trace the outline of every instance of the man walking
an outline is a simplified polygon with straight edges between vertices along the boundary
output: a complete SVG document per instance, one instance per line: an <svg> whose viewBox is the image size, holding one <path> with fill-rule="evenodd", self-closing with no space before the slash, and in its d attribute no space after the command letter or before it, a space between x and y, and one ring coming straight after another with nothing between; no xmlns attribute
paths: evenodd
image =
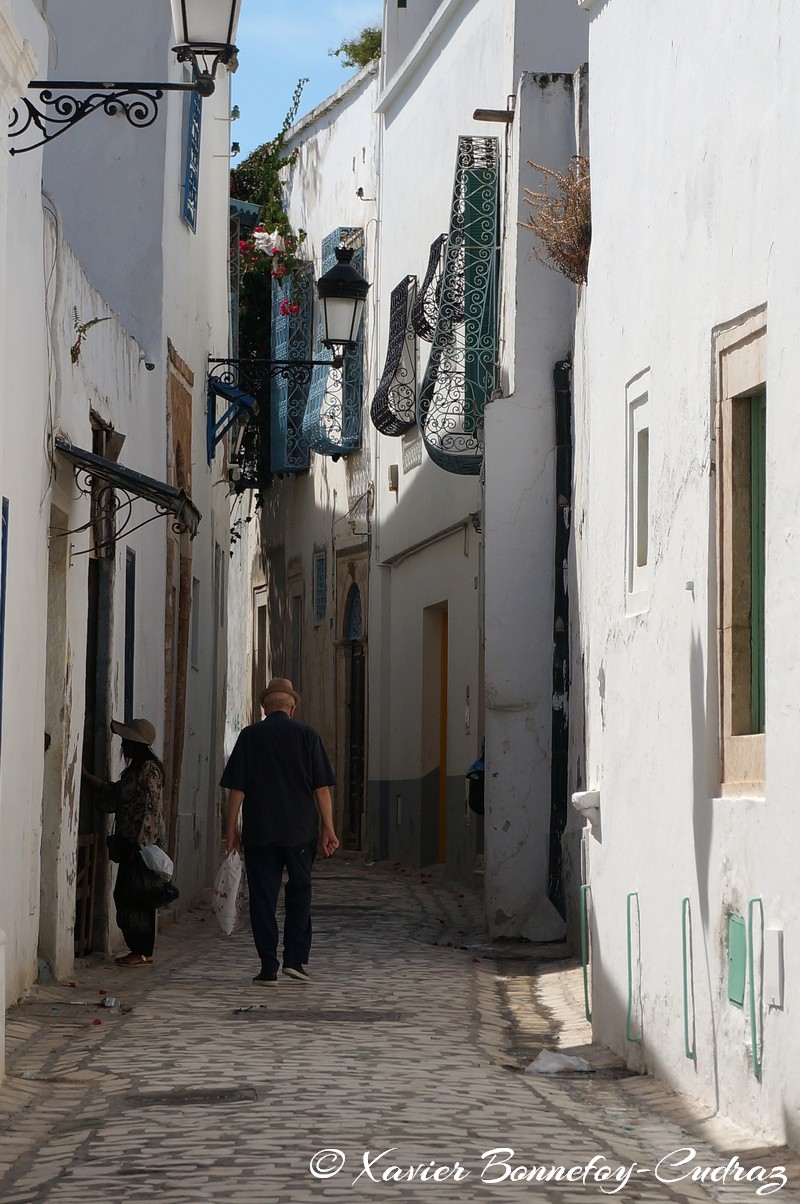
<svg viewBox="0 0 800 1204"><path fill-rule="evenodd" d="M276 911L284 867L287 873L282 973L299 982L309 982L307 965L311 944L311 874L318 838L318 819L322 821L321 848L327 857L340 846L334 830L330 789L336 780L319 734L312 728L292 719L300 698L288 679L272 679L260 697L265 719L242 729L219 784L229 790L226 842L228 852L243 850L249 886L251 925L262 968L252 981L260 985L276 985L279 965ZM237 834L237 818L242 809L242 835Z"/></svg>

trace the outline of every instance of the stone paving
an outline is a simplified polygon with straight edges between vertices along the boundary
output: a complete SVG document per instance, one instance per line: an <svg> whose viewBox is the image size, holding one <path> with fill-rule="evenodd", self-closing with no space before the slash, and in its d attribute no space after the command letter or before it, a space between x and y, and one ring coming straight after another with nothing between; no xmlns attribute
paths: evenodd
<svg viewBox="0 0 800 1204"><path fill-rule="evenodd" d="M681 1171L661 1171L661 1179L726 1165L735 1153L743 1166L786 1167L789 1184L776 1193L781 1201L800 1201L800 1161L785 1150L766 1149L646 1077L618 1076L613 1057L594 1047L583 1014L580 967L573 962L536 962L534 947L492 947L482 938L478 892L396 868L337 857L318 866L311 985L284 979L272 990L249 984L257 966L247 923L226 939L207 910L186 913L159 933L155 967L126 971L97 956L77 968L73 982L41 986L7 1016L7 1079L0 1091L0 1203L5 1204L108 1204L149 1200L162 1204L303 1204L319 1201L535 1201L580 1204L612 1198L626 1202L757 1201L756 1183L660 1182L653 1169L670 1152L690 1146L697 1154ZM583 1054L597 1070L595 1074L546 1080L522 1069L544 1047ZM631 1177L603 1181L604 1168Z"/></svg>

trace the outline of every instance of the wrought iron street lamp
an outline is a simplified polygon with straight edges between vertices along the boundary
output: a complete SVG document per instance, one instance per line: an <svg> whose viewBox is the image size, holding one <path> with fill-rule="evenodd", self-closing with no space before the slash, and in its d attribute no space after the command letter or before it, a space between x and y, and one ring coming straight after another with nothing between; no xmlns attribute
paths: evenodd
<svg viewBox="0 0 800 1204"><path fill-rule="evenodd" d="M31 81L28 88L37 95L23 97L11 113L8 134L11 141L39 133L38 140L9 148L12 156L29 151L52 141L95 111L101 110L110 116L122 115L134 127L145 128L153 124L159 115L158 102L170 91L196 92L203 98L214 93L216 72L220 64L233 72L237 65L237 50L234 40L242 0L171 0L175 33L179 44L173 48L179 62L192 62L194 80L185 83L54 81Z"/></svg>
<svg viewBox="0 0 800 1204"><path fill-rule="evenodd" d="M342 369L346 352L356 349L366 299L370 285L352 263L353 250L339 246L335 251L337 263L317 281L317 292L322 308L322 344L332 352L330 359L280 360L251 357L239 359L209 357L207 450L209 464L213 459L215 447L226 433L237 423L246 426L251 424L257 411L252 395L259 392L272 378L283 378L292 385L302 387L309 383L315 368ZM216 420L216 399L218 395L230 403L220 419Z"/></svg>
<svg viewBox="0 0 800 1204"><path fill-rule="evenodd" d="M216 70L220 63L235 72L237 64L237 49L234 42L242 0L171 0L174 26L179 45L173 48L180 62L191 61L194 69L196 89L202 97L210 95L214 92Z"/></svg>
<svg viewBox="0 0 800 1204"><path fill-rule="evenodd" d="M322 306L324 334L322 343L334 352L337 347L346 348L354 346L357 338L368 290L370 286L352 264L354 250L340 247L335 252L337 262L329 271L322 275L317 283L317 292Z"/></svg>

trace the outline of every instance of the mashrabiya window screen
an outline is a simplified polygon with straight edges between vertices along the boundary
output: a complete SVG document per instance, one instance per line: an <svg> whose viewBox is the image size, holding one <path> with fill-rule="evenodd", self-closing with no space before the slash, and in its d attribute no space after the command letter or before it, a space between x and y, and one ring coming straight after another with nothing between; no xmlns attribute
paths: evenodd
<svg viewBox="0 0 800 1204"><path fill-rule="evenodd" d="M309 444L303 433L303 422L309 395L309 378L304 374L289 375L289 379L274 375L270 382L270 470L274 473L296 474L307 470L310 462ZM313 266L309 260L291 277L284 277L284 284L273 278L271 301L271 350L273 360L308 360L312 358L313 310Z"/></svg>
<svg viewBox="0 0 800 1204"><path fill-rule="evenodd" d="M361 441L361 415L363 400L363 322L356 347L346 352L342 369L318 365L314 370L303 425L303 434L312 450L320 454L337 458L359 449ZM364 249L363 228L339 227L323 239L321 270L323 274L336 264L335 251L339 245L354 249L352 264L360 273L364 272ZM332 360L332 352L322 344L322 316L319 312L314 358Z"/></svg>

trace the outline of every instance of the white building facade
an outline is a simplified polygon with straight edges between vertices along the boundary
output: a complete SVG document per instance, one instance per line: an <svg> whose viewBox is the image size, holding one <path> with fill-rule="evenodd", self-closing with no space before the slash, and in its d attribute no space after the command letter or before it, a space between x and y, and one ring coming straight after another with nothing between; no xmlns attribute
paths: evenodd
<svg viewBox="0 0 800 1204"><path fill-rule="evenodd" d="M800 1138L800 1046L793 1023L791 985L800 972L793 784L798 725L796 677L797 490L793 448L797 430L795 325L800 244L787 193L792 187L798 124L798 92L787 85L800 47L798 12L772 1L731 12L681 1L657 12L636 0L586 1L591 14L589 111L593 240L588 281L579 312L576 360L573 678L585 688L585 727L573 724L572 782L593 817L584 839L590 913L593 1023L596 1039L754 1131L796 1144Z"/></svg>
<svg viewBox="0 0 800 1204"><path fill-rule="evenodd" d="M182 900L189 905L209 882L221 846L219 780L225 685L225 592L230 518L220 472L206 460L207 357L228 352L228 215L229 85L224 71L199 113L191 92L168 93L151 128L135 129L122 118L96 112L44 148L2 157L4 354L0 413L0 490L3 500L2 581L2 746L0 750L0 927L6 932L5 999L16 1001L39 974L66 976L76 955L119 949L105 844L108 823L80 778L83 763L102 777L116 777L122 767L108 727L109 720L147 716L156 726L155 751L166 763L165 811ZM0 17L9 58L3 100L8 111L32 77L47 78L49 55L61 78L185 79L170 50L175 41L168 4L149 0L142 5L84 3L44 14L39 3L3 5Z"/></svg>
<svg viewBox="0 0 800 1204"><path fill-rule="evenodd" d="M371 579L370 852L420 865L444 861L451 872L469 876L484 855L487 920L492 935L551 939L564 933L564 919L548 896L551 775L555 504L554 365L571 352L574 289L532 260L530 236L520 229L523 188L535 185L527 159L564 171L576 149L575 80L585 56L586 22L580 11L510 2L386 6L380 96L381 356L386 345L387 297L407 274L416 275L416 420L401 436L382 433L376 442L374 547ZM477 816L466 807L464 775L486 741L485 816ZM440 235L441 277L430 276Z"/></svg>
<svg viewBox="0 0 800 1204"><path fill-rule="evenodd" d="M257 689L272 675L292 676L304 696L303 718L319 727L338 767L337 820L348 846L418 867L443 862L449 873L469 878L486 861L487 914L493 934L551 939L564 934L563 901L552 888L551 809L556 500L554 366L569 361L574 324L574 288L532 260L530 234L521 230L523 188L535 183L527 159L564 171L576 149L576 115L589 21L578 9L502 0L401 5L386 2L380 67L368 67L289 132L285 149L298 154L287 175L286 210L294 228L309 231L305 249L317 275L330 266L331 234L354 248L371 286L362 335L360 409L352 391L338 404L319 373L307 395L272 389L273 479L248 527L249 548L236 548L232 568L252 588L252 718L258 718ZM487 737L486 816L475 815L465 804L465 775ZM308 459L281 462L276 415L299 414ZM288 317L272 346L273 357L307 358L313 343L300 345ZM351 444L335 423L355 419Z"/></svg>

